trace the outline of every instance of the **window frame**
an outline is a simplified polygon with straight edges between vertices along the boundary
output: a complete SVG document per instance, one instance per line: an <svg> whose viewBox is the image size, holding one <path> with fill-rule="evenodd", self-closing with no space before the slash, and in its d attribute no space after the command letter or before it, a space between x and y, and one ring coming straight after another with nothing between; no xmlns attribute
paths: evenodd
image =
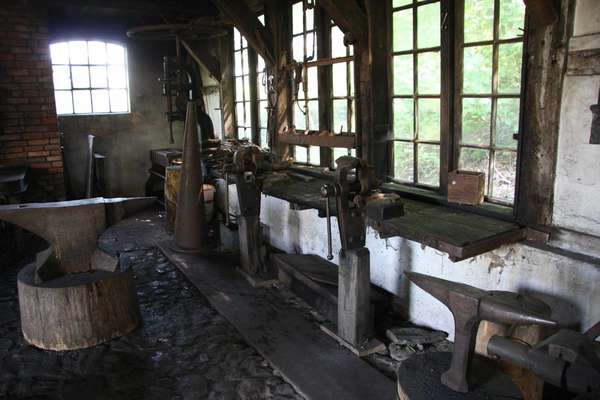
<svg viewBox="0 0 600 400"><path fill-rule="evenodd" d="M511 214L515 219L518 206L522 140L523 136L525 94L527 70L527 10L525 13L523 34L517 38L502 39L498 38L499 12L500 0L494 0L493 39L484 41L468 43L466 48L482 44L489 44L493 46L492 93L479 96L470 94L463 96L462 90L463 56L463 35L464 1L439 0L440 8L441 41L440 46L441 55L440 132L440 187L433 187L412 182L400 181L394 178L394 137L390 142L388 149L390 156L387 180L394 184L425 197L445 196L447 192L448 172L459 168L460 147L474 147L461 144L462 98L475 98L480 97L493 99L494 108L490 113L490 124L495 125L496 100L504 98L514 98L519 100L518 132L515 132L516 144L515 149L506 149L502 147L495 147L490 150L512 151L516 152L514 197L512 203L489 197L492 185L486 188L485 199L480 208L501 209L511 210ZM498 46L507 43L522 43L520 86L520 94L497 94ZM388 55L389 69L393 74L393 59L395 54L393 46L393 13L399 10L410 9L416 10L417 7L438 2L438 0L416 0L408 5L393 7L393 0L389 0L389 34ZM395 98L392 81L390 92L390 103ZM490 160L486 174L486 179L492 179L489 174L489 168L494 168ZM431 51L430 47L424 50L413 48L414 55L421 51ZM490 127L490 142L493 138L495 127ZM393 110L390 122L393 126ZM417 16L413 12L413 23ZM412 29L417 29L416 23ZM417 175L415 169L412 175ZM418 73L413 69L413 74Z"/></svg>
<svg viewBox="0 0 600 400"><path fill-rule="evenodd" d="M52 45L65 44L68 46L72 42L86 42L87 63L83 64L79 63L71 63L70 54L69 50L69 59L67 64L61 63L55 63L50 56L51 68L58 67L68 67L69 75L70 89L55 89L54 75L52 80L54 96L56 102L56 92L70 92L71 96L72 112L59 114L57 109L56 113L58 117L89 116L126 115L131 114L130 82L128 56L127 46L122 42L97 38L72 38L53 41L48 45L50 50ZM95 90L106 90L108 93L108 102L109 110L113 109L111 108L110 90L125 90L127 101L127 110L94 112L94 105L92 93ZM124 60L123 64L111 64L108 59L103 64L91 63L89 57L89 42L100 42L104 44L106 50L109 44L121 47L123 50ZM75 107L74 92L87 90L90 94L90 104L91 112L79 113L75 112ZM112 66L123 66L125 74L125 87L111 88L109 81L109 67ZM87 67L89 86L75 88L73 84L73 67ZM92 87L92 81L91 67L105 67L106 71L106 87Z"/></svg>
<svg viewBox="0 0 600 400"><path fill-rule="evenodd" d="M253 114L252 83L252 78L255 74L255 68L251 59L251 53L253 50L244 37L241 32L234 27L232 31L232 56L233 98L233 102L235 117L234 122L235 137L240 139L240 128L250 135L244 136L254 143L255 129L254 123L255 119ZM245 125L239 125L238 104L242 104L242 108ZM238 100L238 94L237 81L241 78L242 82L242 95L241 100ZM237 75L236 53L240 54L239 58L241 63L240 70L242 74ZM246 59L248 63L246 73L244 73L244 52L246 52ZM236 31L239 38L239 43L236 43ZM248 87L248 93L245 92ZM248 109L246 106L248 103Z"/></svg>

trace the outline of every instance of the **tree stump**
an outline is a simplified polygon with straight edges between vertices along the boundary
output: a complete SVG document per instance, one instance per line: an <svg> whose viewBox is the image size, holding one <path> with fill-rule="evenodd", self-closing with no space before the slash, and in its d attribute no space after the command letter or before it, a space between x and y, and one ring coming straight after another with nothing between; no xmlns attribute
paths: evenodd
<svg viewBox="0 0 600 400"><path fill-rule="evenodd" d="M29 343L42 349L59 351L86 348L126 334L133 330L141 321L132 271L114 272L98 270L67 274L55 279L38 284L34 281L36 264L29 264L18 274L18 288L22 330L25 340Z"/></svg>
<svg viewBox="0 0 600 400"><path fill-rule="evenodd" d="M457 400L494 400L521 399L522 396L517 387L500 369L495 367L493 362L476 355L471 370L470 382L471 390L466 394L455 392L441 383L441 375L449 368L452 353L446 352L428 352L420 354L416 354L402 363L397 372L397 392L400 400L429 400L434 399Z"/></svg>

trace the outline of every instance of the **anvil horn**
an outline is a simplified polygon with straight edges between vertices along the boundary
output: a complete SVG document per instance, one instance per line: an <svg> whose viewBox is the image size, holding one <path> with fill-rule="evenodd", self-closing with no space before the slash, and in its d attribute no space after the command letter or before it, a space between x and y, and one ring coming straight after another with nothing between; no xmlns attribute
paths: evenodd
<svg viewBox="0 0 600 400"><path fill-rule="evenodd" d="M405 272L405 274L409 280L433 296L448 307L448 305L450 292L455 292L464 293L470 295L471 297L478 298L485 296L486 292L480 289L467 285L449 281L419 273L411 272Z"/></svg>

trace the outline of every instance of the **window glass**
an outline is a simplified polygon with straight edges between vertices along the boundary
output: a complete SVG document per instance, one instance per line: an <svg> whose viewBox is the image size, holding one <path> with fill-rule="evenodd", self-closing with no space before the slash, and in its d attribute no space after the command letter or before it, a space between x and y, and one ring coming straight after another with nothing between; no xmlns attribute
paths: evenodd
<svg viewBox="0 0 600 400"><path fill-rule="evenodd" d="M451 43L447 51L456 51L456 64L461 73L442 86L441 53L442 17L439 1L392 0L393 12L392 20L393 32L392 50L393 90L394 178L399 181L435 188L439 186L439 176L448 172L440 170L441 136L447 134L447 142L452 143L458 168L485 173L486 200L509 204L514 202L517 158L517 144L521 107L523 40L525 9L523 0L463 0L463 14L447 17L462 19L463 31L456 34L457 43ZM452 104L456 104L453 121L448 121L449 126L441 126L442 94ZM453 93L442 93L442 87L455 87Z"/></svg>
<svg viewBox="0 0 600 400"><path fill-rule="evenodd" d="M506 203L514 203L517 157L517 144L516 135L519 131L523 46L522 34L524 25L525 5L519 0L465 0L464 15L464 39L462 59L463 66L460 117L461 122L460 126L459 167L484 172L486 176L486 196L488 200Z"/></svg>
<svg viewBox="0 0 600 400"><path fill-rule="evenodd" d="M354 65L352 61L347 61L332 65L332 112L333 110L332 126L333 134L354 134L356 128L354 103L355 95L354 90L353 73ZM331 30L331 48L333 57L349 57L353 55L353 45L344 46L344 34L336 25L332 25ZM355 154L354 149L334 149L331 167L336 168L335 160L341 155Z"/></svg>
<svg viewBox="0 0 600 400"><path fill-rule="evenodd" d="M393 104L394 156L394 175L396 180L432 187L439 187L440 159L441 62L440 1L423 4L405 1L394 3L394 6L410 6L393 11L393 72Z"/></svg>
<svg viewBox="0 0 600 400"><path fill-rule="evenodd" d="M318 67L311 67L303 69L303 80L293 105L294 125L297 130L319 130ZM292 56L296 62L307 62L316 60L317 56L316 35L314 20L314 8L304 8L304 2L297 2L292 5ZM312 147L294 146L294 156L296 162L320 165L320 152L319 147Z"/></svg>
<svg viewBox="0 0 600 400"><path fill-rule="evenodd" d="M250 88L250 71L248 55L248 45L239 31L234 27L234 70L235 94L234 98L235 106L236 132L239 139L252 139L252 118L250 110L251 105Z"/></svg>
<svg viewBox="0 0 600 400"><path fill-rule="evenodd" d="M90 114L125 113L129 112L129 92L126 53L126 49L118 44L95 41L78 41L54 43L50 45L50 51L53 73L53 81L57 114L61 115L78 114Z"/></svg>

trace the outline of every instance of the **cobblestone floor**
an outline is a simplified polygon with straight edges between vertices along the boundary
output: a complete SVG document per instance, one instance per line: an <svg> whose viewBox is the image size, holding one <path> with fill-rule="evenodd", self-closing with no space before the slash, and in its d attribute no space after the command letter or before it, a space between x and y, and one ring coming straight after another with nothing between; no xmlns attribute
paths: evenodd
<svg viewBox="0 0 600 400"><path fill-rule="evenodd" d="M155 247L130 241L121 256L134 269L143 325L127 336L89 349L66 352L47 352L28 345L23 340L20 332L16 284L17 268L0 269L0 399L193 399L302 399L254 349L248 345L237 331L207 303L205 299Z"/></svg>

